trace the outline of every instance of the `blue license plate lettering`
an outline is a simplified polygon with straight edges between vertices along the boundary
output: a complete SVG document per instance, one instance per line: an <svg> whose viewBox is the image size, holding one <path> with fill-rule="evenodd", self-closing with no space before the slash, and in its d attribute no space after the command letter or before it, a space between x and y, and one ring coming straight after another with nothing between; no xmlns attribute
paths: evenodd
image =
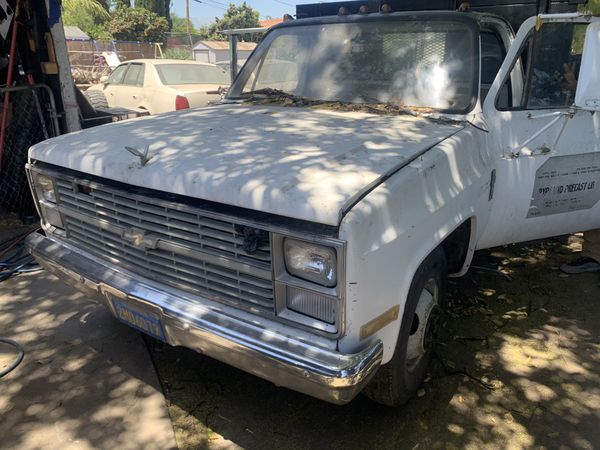
<svg viewBox="0 0 600 450"><path fill-rule="evenodd" d="M136 329L160 340L165 341L162 325L159 319L153 314L140 311L134 308L132 308L118 300L113 298L112 300L118 319L122 322Z"/></svg>

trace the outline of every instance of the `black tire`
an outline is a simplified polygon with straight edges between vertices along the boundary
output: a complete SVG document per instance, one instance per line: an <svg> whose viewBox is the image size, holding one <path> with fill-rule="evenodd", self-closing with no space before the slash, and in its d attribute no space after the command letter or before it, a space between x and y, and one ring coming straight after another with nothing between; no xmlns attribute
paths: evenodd
<svg viewBox="0 0 600 450"><path fill-rule="evenodd" d="M101 91L93 89L94 90L88 90L84 92L84 94L88 100L90 104L95 108L93 109L100 108L108 108L108 103L105 94Z"/></svg>
<svg viewBox="0 0 600 450"><path fill-rule="evenodd" d="M446 261L445 256L441 248L437 248L426 259L418 269L413 278L406 303L397 344L392 359L380 368L373 378L365 388L363 393L372 400L378 403L389 406L399 406L405 403L415 395L425 376L434 351L435 340L440 324L440 318L444 305L446 281ZM415 340L417 331L423 331L423 346L424 352L417 358L409 360L407 356L409 340L412 335ZM428 298L425 291L429 292L434 300L428 299L428 308L430 307L423 329L419 328L417 309L422 295Z"/></svg>

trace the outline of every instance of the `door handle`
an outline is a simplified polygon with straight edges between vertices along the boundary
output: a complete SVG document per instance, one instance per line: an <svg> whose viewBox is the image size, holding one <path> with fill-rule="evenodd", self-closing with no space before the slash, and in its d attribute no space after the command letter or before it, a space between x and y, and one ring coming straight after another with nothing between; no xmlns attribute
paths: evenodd
<svg viewBox="0 0 600 450"><path fill-rule="evenodd" d="M137 96L135 95L131 96L134 98L132 99L137 99Z"/></svg>

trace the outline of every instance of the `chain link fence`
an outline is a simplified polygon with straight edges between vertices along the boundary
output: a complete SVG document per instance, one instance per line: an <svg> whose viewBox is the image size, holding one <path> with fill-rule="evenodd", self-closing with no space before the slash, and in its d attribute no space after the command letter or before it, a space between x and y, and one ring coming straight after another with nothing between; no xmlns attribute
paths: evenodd
<svg viewBox="0 0 600 450"><path fill-rule="evenodd" d="M0 217L14 212L24 222L35 220L37 215L28 184L25 169L28 150L32 145L59 134L59 129L57 112L52 91L45 85L36 85L5 88L0 89L2 103L8 91L10 93L10 113L3 150L0 169Z"/></svg>

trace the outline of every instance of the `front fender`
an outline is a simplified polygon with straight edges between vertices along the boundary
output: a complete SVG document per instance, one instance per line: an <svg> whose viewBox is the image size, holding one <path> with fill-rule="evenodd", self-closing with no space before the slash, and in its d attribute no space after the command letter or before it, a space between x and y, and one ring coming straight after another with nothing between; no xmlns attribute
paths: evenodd
<svg viewBox="0 0 600 450"><path fill-rule="evenodd" d="M488 198L491 162L478 151L485 147L481 131L469 128L441 143L402 169L371 192L344 217L340 226L340 237L347 241L346 332L339 342L340 350L345 352L364 346L367 341L380 339L384 345L384 363L390 360L394 351L407 295L414 273L425 258L462 223L474 217L473 226L478 227L482 222L478 219L489 214ZM361 339L361 327L388 312L398 304L398 317L370 336ZM476 229L471 236L478 234Z"/></svg>

